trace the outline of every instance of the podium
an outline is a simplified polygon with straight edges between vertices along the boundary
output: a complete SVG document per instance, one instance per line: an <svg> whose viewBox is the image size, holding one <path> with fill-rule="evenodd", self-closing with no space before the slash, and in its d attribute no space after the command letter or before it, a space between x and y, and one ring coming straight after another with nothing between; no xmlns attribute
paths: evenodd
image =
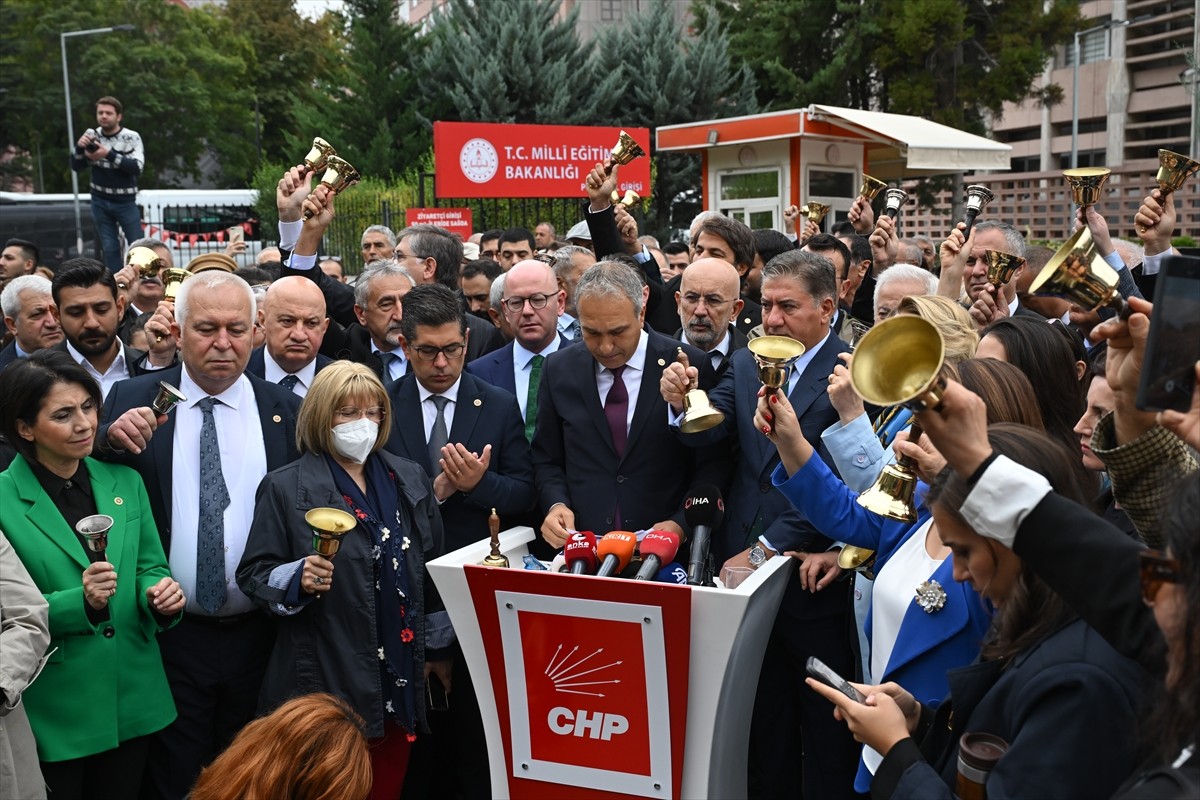
<svg viewBox="0 0 1200 800"><path fill-rule="evenodd" d="M516 527L500 534L501 550L513 566L508 569L479 566L491 549L485 539L429 562L428 569L447 608L475 685L488 745L493 797L526 800L591 799L627 797L677 799L745 797L749 729L763 653L788 581L791 559L772 557L734 590L524 570L523 558L536 534L530 527Z"/></svg>

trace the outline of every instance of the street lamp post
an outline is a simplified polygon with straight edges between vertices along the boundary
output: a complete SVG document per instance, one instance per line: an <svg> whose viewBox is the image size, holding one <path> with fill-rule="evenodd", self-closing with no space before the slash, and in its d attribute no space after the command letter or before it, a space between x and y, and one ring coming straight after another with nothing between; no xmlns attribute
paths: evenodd
<svg viewBox="0 0 1200 800"><path fill-rule="evenodd" d="M69 143L69 153L73 153L76 140L74 136L69 81L66 43L68 38L119 31L135 31L135 26L126 24L109 27L60 33L60 40L66 115ZM71 175L76 235L76 255L83 255L83 246L78 174L71 168Z"/></svg>

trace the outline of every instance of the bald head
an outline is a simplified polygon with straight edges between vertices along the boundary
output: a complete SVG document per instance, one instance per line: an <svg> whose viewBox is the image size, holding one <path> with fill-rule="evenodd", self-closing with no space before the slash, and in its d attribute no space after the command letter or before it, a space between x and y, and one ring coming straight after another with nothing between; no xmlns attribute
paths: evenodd
<svg viewBox="0 0 1200 800"><path fill-rule="evenodd" d="M690 264L682 274L680 290L675 294L683 332L688 341L702 350L710 351L720 346L727 335L731 320L739 313L745 303L739 298L740 279L737 269L727 261L715 258L700 258Z"/></svg>
<svg viewBox="0 0 1200 800"><path fill-rule="evenodd" d="M560 287L553 268L549 265L535 260L525 260L516 263L505 275L502 311L514 334L515 339L531 352L539 353L557 337L557 318L564 311L566 294ZM520 308L515 310L509 306L521 302ZM535 308L534 303L541 303L545 301L541 308Z"/></svg>
<svg viewBox="0 0 1200 800"><path fill-rule="evenodd" d="M321 291L313 281L301 276L289 276L273 282L267 290L259 315L259 323L263 329L267 353L286 373L297 373L315 359L328 325L325 300Z"/></svg>

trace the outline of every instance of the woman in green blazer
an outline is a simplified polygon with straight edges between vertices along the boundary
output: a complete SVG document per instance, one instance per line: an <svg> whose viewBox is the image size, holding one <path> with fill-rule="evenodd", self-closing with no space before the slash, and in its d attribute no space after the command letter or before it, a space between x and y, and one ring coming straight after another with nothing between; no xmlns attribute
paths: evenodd
<svg viewBox="0 0 1200 800"><path fill-rule="evenodd" d="M56 798L138 797L150 735L168 725L176 716L155 635L178 620L185 603L179 584L171 578L142 479L132 470L87 459L94 441L101 398L98 385L66 353L42 351L12 365L0 375L0 430L20 454L0 477L0 525L49 604L51 651L42 675L25 691L24 699L50 795ZM75 523L94 513L113 518L104 560L92 563Z"/></svg>

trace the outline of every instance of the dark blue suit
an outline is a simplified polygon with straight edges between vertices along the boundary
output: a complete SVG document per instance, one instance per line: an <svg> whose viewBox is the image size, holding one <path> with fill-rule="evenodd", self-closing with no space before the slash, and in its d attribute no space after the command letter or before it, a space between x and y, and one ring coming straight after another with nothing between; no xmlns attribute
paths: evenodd
<svg viewBox="0 0 1200 800"><path fill-rule="evenodd" d="M504 346L488 353L468 363L466 368L467 372L494 386L501 388L515 395L516 391L515 374L514 342L510 342ZM574 343L559 333L559 351Z"/></svg>
<svg viewBox="0 0 1200 800"><path fill-rule="evenodd" d="M6 346L0 350L0 372L2 372L12 363L18 359L18 355L16 349L16 341L15 339Z"/></svg>
<svg viewBox="0 0 1200 800"><path fill-rule="evenodd" d="M487 518L494 507L506 528L505 519L526 512L533 504L535 496L528 444L524 436L524 425L514 395L465 373L461 376L453 420L448 435L450 444L462 443L469 451L482 455L485 444L492 446L490 464L479 484L469 493L454 493L440 507L444 525L446 550L451 551L489 536ZM390 389L393 408L392 433L385 447L388 451L416 462L432 477L433 471L429 457L417 378L409 374Z"/></svg>
<svg viewBox="0 0 1200 800"><path fill-rule="evenodd" d="M158 637L163 660L179 717L154 737L146 780L158 795L172 798L184 796L202 767L224 749L238 730L254 717L261 683L275 635L267 615L256 612L215 623L186 616L181 623ZM143 478L165 553L171 553L174 412L171 412L141 453L114 453L103 448L96 454L100 459L132 466ZM254 393L262 431L268 473L296 459L295 422L300 400L291 391L247 374ZM127 410L150 405L162 380L178 387L184 366L180 364L115 384L106 399L97 442L106 443L108 426ZM254 487L230 487L232 491L253 491ZM239 458L239 453L223 453L224 458Z"/></svg>
<svg viewBox="0 0 1200 800"><path fill-rule="evenodd" d="M265 347L259 347L254 349L251 353L245 372L249 375L265 380ZM326 366L333 362L333 359L323 354L317 353L315 361L315 372L318 373Z"/></svg>
<svg viewBox="0 0 1200 800"><path fill-rule="evenodd" d="M801 683L807 657L815 656L841 675L856 675L852 637L856 639L849 614L851 581L838 580L816 594L804 591L794 570L763 662L752 725L749 775L751 796L798 796L801 792L797 754L803 750L803 796L827 798L850 797L859 751L845 725L833 719L828 703ZM723 527L713 541L718 563L746 549L759 533L781 552L792 550L819 553L830 547L831 539L816 530L772 484L771 475L781 461L775 447L753 423L761 383L750 350L735 351L717 387L709 392L710 402L727 416L723 424L700 434L677 434L686 443L699 446L728 436L736 458ZM824 456L820 434L838 418L827 396L827 378L848 346L831 333L801 373L789 397L806 439Z"/></svg>
<svg viewBox="0 0 1200 800"><path fill-rule="evenodd" d="M681 507L685 493L697 483L696 468L703 456L683 445L666 424L668 409L660 394L659 383L665 366L675 361L678 347L683 347L691 363L701 365L700 387L711 386L713 376L710 361L700 350L651 330L648 337L644 369L624 455L618 459L597 388L596 361L586 346L569 347L552 354L544 363L539 390L537 426L533 441L534 465L542 515L560 501L574 512L576 529L595 531L598 536L613 530L638 530L670 518L686 528ZM612 518L618 501L623 519Z"/></svg>

